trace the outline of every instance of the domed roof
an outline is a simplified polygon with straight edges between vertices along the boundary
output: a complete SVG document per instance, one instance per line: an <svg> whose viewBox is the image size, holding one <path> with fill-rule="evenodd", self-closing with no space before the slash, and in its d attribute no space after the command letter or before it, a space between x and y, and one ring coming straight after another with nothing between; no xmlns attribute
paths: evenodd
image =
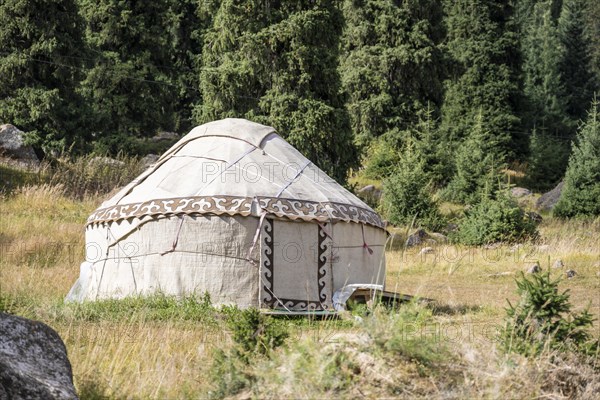
<svg viewBox="0 0 600 400"><path fill-rule="evenodd" d="M364 223L383 228L381 218L367 205L328 176L276 133L273 128L242 119L225 119L198 126L162 155L157 162L115 195L103 203L88 219L88 224L92 224L153 215L204 214L252 215L257 216L268 214L294 219L325 221L343 221Z"/></svg>

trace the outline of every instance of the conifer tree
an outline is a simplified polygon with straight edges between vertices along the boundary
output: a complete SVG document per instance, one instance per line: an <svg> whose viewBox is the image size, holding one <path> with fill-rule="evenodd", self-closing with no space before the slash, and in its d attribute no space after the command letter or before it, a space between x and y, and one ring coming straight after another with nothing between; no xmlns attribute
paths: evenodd
<svg viewBox="0 0 600 400"><path fill-rule="evenodd" d="M465 141L456 152L456 171L450 182L443 192L443 197L451 201L467 204L473 204L478 202L483 198L491 196L497 190L500 177L499 171L504 161L504 154L494 150L497 146L497 137L487 130L483 118L483 113L479 113Z"/></svg>
<svg viewBox="0 0 600 400"><path fill-rule="evenodd" d="M523 54L524 93L527 99L529 111L526 119L531 129L536 128L538 132L558 136L570 136L571 127L566 116L567 103L562 95L565 91L561 78L559 66L564 58L564 47L561 42L556 24L552 16L552 1L545 0L534 4L524 29L522 42Z"/></svg>
<svg viewBox="0 0 600 400"><path fill-rule="evenodd" d="M594 100L585 123L581 128L577 136L577 140L574 145L567 169L561 196L554 210L554 214L560 217L593 216L600 215L600 159L600 127L599 102Z"/></svg>
<svg viewBox="0 0 600 400"><path fill-rule="evenodd" d="M35 144L44 148L67 147L77 141L84 141L86 131L79 126L80 122L78 107L82 103L76 93L76 88L81 77L83 52L84 46L82 42L82 24L76 4L73 0L58 0L50 2L41 2L25 0L0 1L0 123L11 123L29 134L29 139Z"/></svg>
<svg viewBox="0 0 600 400"><path fill-rule="evenodd" d="M600 2L596 0L587 0L585 15L586 15L585 22L585 28L584 32L587 39L590 50L590 66L594 74L597 85L600 85Z"/></svg>
<svg viewBox="0 0 600 400"><path fill-rule="evenodd" d="M512 8L509 1L500 2L485 0L474 2L469 0L447 1L447 14L446 23L448 31L447 48L451 61L451 77L446 83L444 102L442 109L442 129L446 137L446 141L455 148L468 137L475 120L480 112L482 129L494 138L495 147L490 149L498 159L501 154L509 151L518 152L524 139L520 137L519 120L516 110L520 93L518 74L518 44L512 20Z"/></svg>
<svg viewBox="0 0 600 400"><path fill-rule="evenodd" d="M343 97L340 93L340 78L337 70L339 41L344 20L335 0L329 0L270 3L248 0L242 1L224 0L216 16L213 29L206 35L203 51L203 64L200 78L203 100L194 110L198 123L225 117L244 117L273 126L292 144L327 173L339 181L345 182L348 169L358 162Z"/></svg>
<svg viewBox="0 0 600 400"><path fill-rule="evenodd" d="M394 171L384 182L384 195L383 202L386 215L390 222L397 225L408 225L413 224L427 229L436 230L442 227L443 221L436 204L431 195L431 182L425 168L425 161L415 150L413 139L409 138L401 155L400 160Z"/></svg>
<svg viewBox="0 0 600 400"><path fill-rule="evenodd" d="M169 4L167 0L161 0L145 3L132 1L106 0L95 1L81 0L82 12L86 21L86 39L95 56L82 85L82 92L94 108L94 125L97 138L107 142L106 147L113 152L122 149L128 138L136 136L151 136L161 129L170 130L174 128L173 108L177 94L177 87L171 79L171 62L172 58L168 16Z"/></svg>
<svg viewBox="0 0 600 400"><path fill-rule="evenodd" d="M558 23L558 29L561 42L564 48L564 53L559 66L560 75L564 84L562 96L566 101L565 110L568 116L575 122L585 118L585 115L597 87L594 74L591 67L591 54L588 39L584 32L585 24L586 0L564 0L562 9Z"/></svg>
<svg viewBox="0 0 600 400"><path fill-rule="evenodd" d="M429 104L436 110L441 102L442 91L443 55L439 45L443 37L442 8L440 0L420 0L400 2L389 0L345 0L343 7L346 24L342 41L343 50L340 65L344 90L349 94L347 105L357 143L361 146L367 145L371 139L387 133L395 134L410 127L417 122L416 115Z"/></svg>

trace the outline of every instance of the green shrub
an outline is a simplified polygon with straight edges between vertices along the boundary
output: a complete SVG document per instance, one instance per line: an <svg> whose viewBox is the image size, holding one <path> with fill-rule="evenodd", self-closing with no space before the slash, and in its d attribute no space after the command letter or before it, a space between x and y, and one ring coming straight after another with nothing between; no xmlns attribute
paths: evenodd
<svg viewBox="0 0 600 400"><path fill-rule="evenodd" d="M460 222L458 232L454 234L453 239L465 245L481 245L496 242L514 242L523 240L534 237L537 233L536 225L526 213L521 209L513 198L505 191L501 191L497 193L495 198L487 197L483 198L480 202L465 212L466 214L462 221Z"/></svg>
<svg viewBox="0 0 600 400"><path fill-rule="evenodd" d="M384 183L384 193L383 200L386 216L392 224L405 225L413 224L431 230L437 230L443 226L444 222L436 203L432 198L429 179L424 170L424 162L409 144L404 151L401 162L397 165L393 173Z"/></svg>
<svg viewBox="0 0 600 400"><path fill-rule="evenodd" d="M208 396L212 398L222 398L235 395L254 382L255 378L250 367L251 362L260 356L270 357L272 351L283 344L289 335L286 325L280 321L261 313L258 309L252 308L240 310L236 307L227 307L223 309L227 319L227 325L231 331L234 344L230 350L217 349L214 356L210 374L212 379L213 389Z"/></svg>
<svg viewBox="0 0 600 400"><path fill-rule="evenodd" d="M564 350L572 349L586 353L593 353L598 351L598 340L594 340L587 329L592 326L593 318L587 309L577 314L571 312L570 296L567 289L560 294L558 287L560 279L552 280L548 271L540 274L533 274L529 280L523 273L517 281L517 292L520 297L519 302L514 306L509 302L509 306L506 310L507 315L505 327L501 334L501 342L505 350L528 355L538 354L546 346L552 349Z"/></svg>
<svg viewBox="0 0 600 400"><path fill-rule="evenodd" d="M566 218L581 216L595 216L600 215L600 123L598 115L598 102L594 100L586 122L582 127L578 135L578 140L574 145L567 169L561 196L554 209L554 215Z"/></svg>
<svg viewBox="0 0 600 400"><path fill-rule="evenodd" d="M252 308L241 310L234 308L228 309L227 325L231 331L234 342L239 353L245 357L254 353L263 354L267 354L272 350L282 345L289 335L285 323L263 314L258 309Z"/></svg>

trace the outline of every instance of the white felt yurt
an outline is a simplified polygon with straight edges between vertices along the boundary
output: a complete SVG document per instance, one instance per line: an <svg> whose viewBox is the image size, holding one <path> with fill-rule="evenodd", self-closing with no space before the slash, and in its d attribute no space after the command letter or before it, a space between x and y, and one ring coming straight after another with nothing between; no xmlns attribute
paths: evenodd
<svg viewBox="0 0 600 400"><path fill-rule="evenodd" d="M66 300L81 301L160 293L179 296L208 293L214 304L235 304L241 307L254 307L301 311L332 310L334 294L347 285L360 284L371 287L383 287L385 276L384 247L387 235L380 217L368 206L325 174L277 134L273 128L241 119L226 119L198 126L160 157L158 161L101 206L89 217L86 227L86 260L81 266L80 276Z"/></svg>

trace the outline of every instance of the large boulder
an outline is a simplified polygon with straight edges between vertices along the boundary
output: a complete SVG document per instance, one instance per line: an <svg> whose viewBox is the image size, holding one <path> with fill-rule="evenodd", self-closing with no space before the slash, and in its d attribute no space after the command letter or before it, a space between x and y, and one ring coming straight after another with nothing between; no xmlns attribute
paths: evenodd
<svg viewBox="0 0 600 400"><path fill-rule="evenodd" d="M64 343L56 331L43 323L0 312L0 399L78 399L73 383L72 371Z"/></svg>
<svg viewBox="0 0 600 400"><path fill-rule="evenodd" d="M39 161L32 147L25 144L23 136L24 134L21 130L10 124L0 125L0 155L21 161L27 163L37 164Z"/></svg>
<svg viewBox="0 0 600 400"><path fill-rule="evenodd" d="M556 204L560 198L564 182L560 182L556 187L548 192L544 193L536 202L536 207L540 210L547 211L553 209Z"/></svg>

